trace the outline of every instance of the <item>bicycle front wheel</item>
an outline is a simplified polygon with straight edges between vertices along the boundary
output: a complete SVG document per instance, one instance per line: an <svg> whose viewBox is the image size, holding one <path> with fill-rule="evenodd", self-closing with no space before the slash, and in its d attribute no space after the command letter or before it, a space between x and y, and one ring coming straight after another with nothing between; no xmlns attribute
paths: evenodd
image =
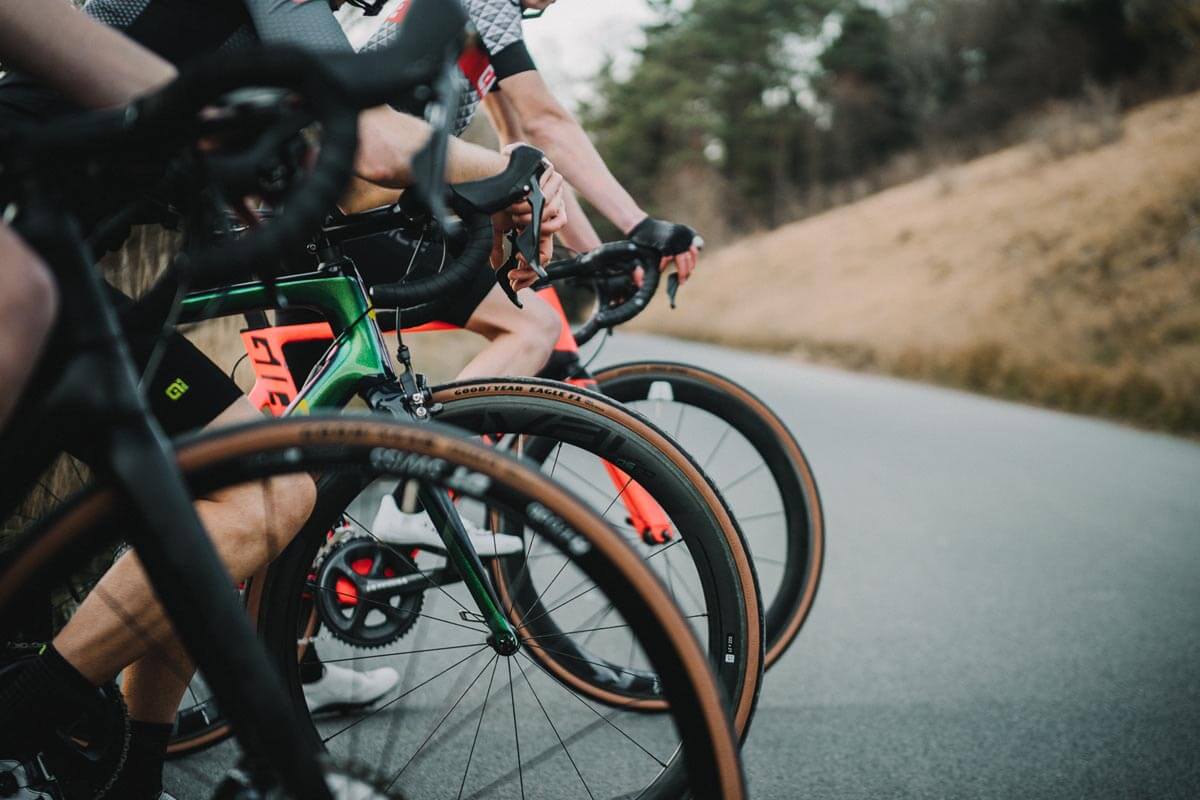
<svg viewBox="0 0 1200 800"><path fill-rule="evenodd" d="M636 645L640 662L659 676L670 713L653 717L654 730L625 731L610 710L598 718L596 708L547 677L523 648L503 655L489 647L486 631L474 619L447 626L465 639L452 641L426 614L417 623L428 627L430 653L463 655L432 667L412 684L397 688L395 698L353 727L353 739L331 736L302 714L306 730L332 750L350 754L411 797L444 796L447 784L457 784L460 796L558 796L567 777L597 797L679 788L704 797L744 797L736 742L706 658L663 586L602 520L564 490L510 458L434 426L407 426L375 420L343 418L263 423L204 436L179 448L179 462L193 497L209 497L231 487L258 486L280 475L313 474L427 483L528 520L528 530L548 547L571 554L572 565L590 578L628 624L623 634ZM80 593L74 577L78 566L108 547L128 514L121 496L102 487L87 492L0 557L0 631L15 631L26 621L23 597L49 595L67 598ZM302 650L295 633L305 627L299 617L314 589L290 596L291 629L282 623L263 632L274 657L286 667L287 684L299 709L306 710L297 668ZM187 784L178 796L202 800L237 757L236 749L220 746L185 762L171 776ZM358 663L416 664L410 653L376 653ZM453 728L453 735L426 735L420 722L439 719ZM464 722L431 698L452 692ZM313 545L303 534L288 547L283 560ZM257 582L247 602L259 608L269 587ZM329 524L310 520L321 547ZM656 746L653 759L641 753L648 736ZM133 625L141 609L121 609Z"/></svg>
<svg viewBox="0 0 1200 800"><path fill-rule="evenodd" d="M595 374L600 391L650 418L673 435L701 464L722 492L744 532L758 572L765 609L766 629L766 668L772 667L795 641L812 608L819 585L825 550L825 526L821 501L813 471L801 447L782 420L754 394L724 376L694 366L670 362L642 361L606 367Z"/></svg>

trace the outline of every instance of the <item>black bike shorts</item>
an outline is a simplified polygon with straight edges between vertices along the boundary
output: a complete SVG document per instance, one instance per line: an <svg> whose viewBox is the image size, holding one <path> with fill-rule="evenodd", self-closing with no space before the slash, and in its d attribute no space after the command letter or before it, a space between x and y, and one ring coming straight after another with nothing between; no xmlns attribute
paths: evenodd
<svg viewBox="0 0 1200 800"><path fill-rule="evenodd" d="M205 427L244 394L230 377L181 334L173 333L163 341L163 357L154 375L146 387L146 397L152 411L167 435L173 436ZM138 369L143 371L157 341L150 337L133 337L130 343Z"/></svg>
<svg viewBox="0 0 1200 800"><path fill-rule="evenodd" d="M243 394L232 379L180 334L174 332L164 342L164 356L152 381L147 388L147 398L152 411L167 434L172 436L205 427ZM0 79L0 129L9 120L34 121L53 117L71 110L71 105L53 92L18 74L11 73ZM157 332L153 335L139 335L127 332L132 353L139 372L143 371L158 340ZM118 308L128 305L132 300L113 288L109 296Z"/></svg>
<svg viewBox="0 0 1200 800"><path fill-rule="evenodd" d="M383 234L348 242L343 247L344 252L353 260L363 280L368 286L400 280L405 274L414 252L414 247L407 241ZM481 267L468 285L455 296L440 298L434 302L435 313L433 319L463 328L496 283L495 274L490 268ZM409 273L410 279L434 274L441 267L440 248L436 255L432 252L422 252ZM394 330L394 316L380 314L381 327L389 323Z"/></svg>
<svg viewBox="0 0 1200 800"><path fill-rule="evenodd" d="M125 333L139 376L143 373L157 346L161 341L162 356L146 390L148 405L164 430L170 437L206 426L243 395L236 382L180 333L174 332L163 338L160 330L147 331L126 329ZM113 304L119 309L128 307L132 302L131 298L113 287L108 287Z"/></svg>

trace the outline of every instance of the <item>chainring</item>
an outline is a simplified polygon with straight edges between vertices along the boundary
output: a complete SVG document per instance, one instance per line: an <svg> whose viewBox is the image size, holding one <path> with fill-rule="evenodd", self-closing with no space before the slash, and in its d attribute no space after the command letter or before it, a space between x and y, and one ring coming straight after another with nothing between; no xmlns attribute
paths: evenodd
<svg viewBox="0 0 1200 800"><path fill-rule="evenodd" d="M370 537L355 536L330 543L320 558L315 577L317 588L313 598L321 626L336 639L358 648L375 649L393 644L409 632L420 615L424 598L422 587L427 583L423 580L400 587L387 587L387 581L420 575L412 560L399 551Z"/></svg>

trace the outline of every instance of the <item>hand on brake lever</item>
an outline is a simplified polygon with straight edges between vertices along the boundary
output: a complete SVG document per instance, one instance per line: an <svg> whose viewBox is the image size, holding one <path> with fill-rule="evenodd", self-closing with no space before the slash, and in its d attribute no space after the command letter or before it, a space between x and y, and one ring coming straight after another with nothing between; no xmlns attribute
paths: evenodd
<svg viewBox="0 0 1200 800"><path fill-rule="evenodd" d="M541 278L546 278L542 265L547 263L552 254L554 234L562 230L567 224L565 185L563 178L548 161L543 160L544 168L537 187L532 191L528 200L513 205L508 210L519 233L515 238L515 242L527 265Z"/></svg>
<svg viewBox="0 0 1200 800"><path fill-rule="evenodd" d="M676 270L678 285L685 284L697 265L700 250L703 246L703 240L689 227L648 217L628 232L629 238L637 244L646 246L658 251L662 256L660 268L666 272L673 264Z"/></svg>

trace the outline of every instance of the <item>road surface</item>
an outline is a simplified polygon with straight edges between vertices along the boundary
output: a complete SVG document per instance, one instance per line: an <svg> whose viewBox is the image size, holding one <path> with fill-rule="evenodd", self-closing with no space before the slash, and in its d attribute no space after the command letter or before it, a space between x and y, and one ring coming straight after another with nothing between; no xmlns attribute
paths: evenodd
<svg viewBox="0 0 1200 800"><path fill-rule="evenodd" d="M745 755L753 798L1005 798L1200 797L1200 447L1188 441L951 391L653 337L621 335L612 340L598 363L650 357L674 358L720 371L744 383L780 412L812 460L823 493L829 533L825 573L815 610L793 649L768 676Z"/></svg>

